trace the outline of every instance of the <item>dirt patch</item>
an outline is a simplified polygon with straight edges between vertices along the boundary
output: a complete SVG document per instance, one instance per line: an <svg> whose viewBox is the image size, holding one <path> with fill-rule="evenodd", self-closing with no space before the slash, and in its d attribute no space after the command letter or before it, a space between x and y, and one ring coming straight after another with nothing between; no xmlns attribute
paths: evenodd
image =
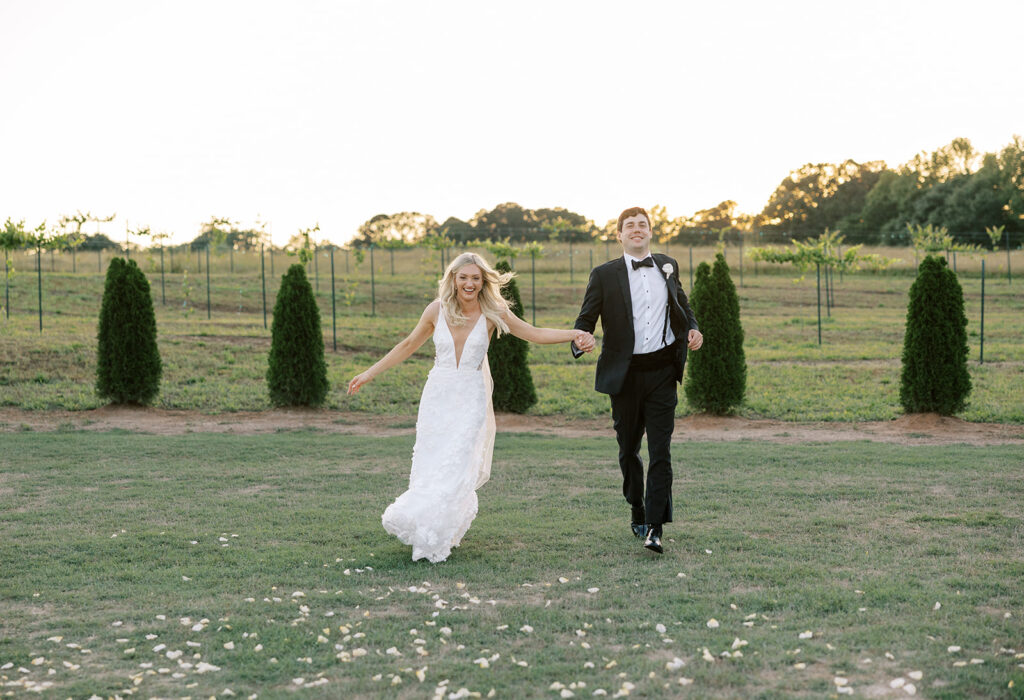
<svg viewBox="0 0 1024 700"><path fill-rule="evenodd" d="M210 414L194 411L110 406L86 411L26 411L19 409L0 409L0 432L76 430L101 431L121 430L151 434L174 435L193 433L257 434L310 429L328 433L379 436L406 435L414 433L415 416L378 415L310 409L280 409L256 412ZM787 444L864 440L907 445L941 445L962 444L979 445L1024 444L1024 425L1012 424L974 423L934 414L912 414L890 421L851 423L820 422L804 423L713 416L699 414L677 420L674 435L675 442L712 442L748 440ZM514 414L497 414L498 432L527 433L571 438L615 436L610 417L591 419L569 419L559 416L526 416Z"/></svg>

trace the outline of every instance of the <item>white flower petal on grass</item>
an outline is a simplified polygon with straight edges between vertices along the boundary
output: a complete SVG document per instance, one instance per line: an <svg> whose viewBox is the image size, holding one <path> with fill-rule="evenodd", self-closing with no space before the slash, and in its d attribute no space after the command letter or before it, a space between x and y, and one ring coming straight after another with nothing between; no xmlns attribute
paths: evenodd
<svg viewBox="0 0 1024 700"><path fill-rule="evenodd" d="M172 651L167 651L165 655L167 659L174 660L180 658L184 653L180 650L170 650Z"/></svg>
<svg viewBox="0 0 1024 700"><path fill-rule="evenodd" d="M520 629L520 631L525 633L528 634L532 633L534 630L533 626L527 625L523 625ZM450 634L450 629L449 632Z"/></svg>
<svg viewBox="0 0 1024 700"><path fill-rule="evenodd" d="M119 627L123 625L123 621L118 620L111 623L111 626L115 627Z"/></svg>
<svg viewBox="0 0 1024 700"><path fill-rule="evenodd" d="M212 672L221 671L220 667L210 664L206 662L200 661L195 668L195 672L200 674L208 672Z"/></svg>
<svg viewBox="0 0 1024 700"><path fill-rule="evenodd" d="M894 689L902 687L907 683L906 679L902 677L898 677L889 682L889 687Z"/></svg>
<svg viewBox="0 0 1024 700"><path fill-rule="evenodd" d="M842 686L836 688L838 694L845 695L853 695L854 691L851 686Z"/></svg>
<svg viewBox="0 0 1024 700"><path fill-rule="evenodd" d="M834 685L839 686L845 686L849 684L849 680L847 678L839 676L835 676L833 680Z"/></svg>
<svg viewBox="0 0 1024 700"><path fill-rule="evenodd" d="M158 653L166 649L166 645L164 644L159 644L152 648L154 653Z"/></svg>
<svg viewBox="0 0 1024 700"><path fill-rule="evenodd" d="M569 579L564 577L559 577L558 580L558 582L563 584L569 582Z"/></svg>
<svg viewBox="0 0 1024 700"><path fill-rule="evenodd" d="M800 662L793 664L792 668L796 670L803 670L806 668L807 664L804 662Z"/></svg>
<svg viewBox="0 0 1024 700"><path fill-rule="evenodd" d="M182 575L184 576L180 577L182 578L182 581L191 581L192 579L190 577Z"/></svg>
<svg viewBox="0 0 1024 700"><path fill-rule="evenodd" d="M952 645L947 647L947 652L952 653L956 653L961 651L961 647L957 645Z"/></svg>
<svg viewBox="0 0 1024 700"><path fill-rule="evenodd" d="M702 657L704 661L713 662L715 661L715 657L711 655L707 647L702 648Z"/></svg>
<svg viewBox="0 0 1024 700"><path fill-rule="evenodd" d="M560 692L560 697L565 698L570 698L575 697L575 693L567 688L563 688Z"/></svg>
<svg viewBox="0 0 1024 700"><path fill-rule="evenodd" d="M809 639L813 637L813 632L808 630L808 631L803 632L798 635L799 639Z"/></svg>
<svg viewBox="0 0 1024 700"><path fill-rule="evenodd" d="M599 592L600 589L597 587L591 587L587 589L587 592L593 594Z"/></svg>
<svg viewBox="0 0 1024 700"><path fill-rule="evenodd" d="M914 680L921 680L924 674L920 671L912 671L907 674L908 677Z"/></svg>
<svg viewBox="0 0 1024 700"><path fill-rule="evenodd" d="M223 644L223 648L228 650L232 650L236 647L233 641L230 641Z"/></svg>
<svg viewBox="0 0 1024 700"><path fill-rule="evenodd" d="M658 623L655 628L658 633L661 634L665 634L665 633L667 629L665 625L660 623Z"/></svg>
<svg viewBox="0 0 1024 700"><path fill-rule="evenodd" d="M973 658L970 660L970 664L975 665L983 664L986 662L982 659L978 658Z"/></svg>
<svg viewBox="0 0 1024 700"><path fill-rule="evenodd" d="M716 619L712 618L706 622L706 626L711 629L719 628L720 624Z"/></svg>
<svg viewBox="0 0 1024 700"><path fill-rule="evenodd" d="M916 685L909 683L903 686L903 690L909 695L915 695L917 691Z"/></svg>
<svg viewBox="0 0 1024 700"><path fill-rule="evenodd" d="M674 671L678 670L684 666L685 662L681 659L675 656L672 661L666 663L666 670L670 671Z"/></svg>
<svg viewBox="0 0 1024 700"><path fill-rule="evenodd" d="M940 602L936 601L933 607L933 610L936 611L940 610L942 606Z"/></svg>

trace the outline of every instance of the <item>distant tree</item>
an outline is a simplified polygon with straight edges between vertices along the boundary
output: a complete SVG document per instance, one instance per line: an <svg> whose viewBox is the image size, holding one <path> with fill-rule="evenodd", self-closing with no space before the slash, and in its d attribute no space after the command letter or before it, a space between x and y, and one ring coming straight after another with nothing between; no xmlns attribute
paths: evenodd
<svg viewBox="0 0 1024 700"><path fill-rule="evenodd" d="M906 413L933 412L948 416L963 411L972 386L967 367L968 349L963 294L955 273L949 269L945 259L930 254L920 264L917 277L910 290L903 349L900 394L900 403Z"/></svg>
<svg viewBox="0 0 1024 700"><path fill-rule="evenodd" d="M597 231L593 221L578 213L559 207L553 208L542 208L533 210L534 215L541 228L549 233L557 231L554 240L580 242L592 240Z"/></svg>
<svg viewBox="0 0 1024 700"><path fill-rule="evenodd" d="M372 243L381 247L385 241L400 241L407 244L413 244L432 234L437 232L438 226L433 216L416 212L400 212L393 214L379 214L373 217L359 227L357 237L353 240L353 245L360 246L368 246Z"/></svg>
<svg viewBox="0 0 1024 700"><path fill-rule="evenodd" d="M525 208L514 202L500 204L490 211L482 210L476 213L470 221L480 238L492 240L508 238L513 242L521 242L546 239L547 235L541 228L535 212Z"/></svg>
<svg viewBox="0 0 1024 700"><path fill-rule="evenodd" d="M10 317L9 292L10 279L14 271L13 262L10 257L12 252L21 248L26 244L26 233L24 227L24 220L15 222L8 217L0 234L0 246L4 251L4 267L5 297L4 308L6 317Z"/></svg>
<svg viewBox="0 0 1024 700"><path fill-rule="evenodd" d="M200 232L190 243L190 250L195 251L209 248L212 252L224 245L230 232L235 225L229 218L212 216L209 221L205 222L201 225Z"/></svg>
<svg viewBox="0 0 1024 700"><path fill-rule="evenodd" d="M311 286L307 278L303 264L296 263L291 266L283 277L273 312L272 343L268 359L267 382L271 402L276 406L321 406L325 400L328 388L320 315Z"/></svg>
<svg viewBox="0 0 1024 700"><path fill-rule="evenodd" d="M157 330L149 282L135 261L117 257L111 260L107 273L99 320L97 352L96 389L99 396L117 404L133 404L148 405L158 393L162 370L162 364L156 340Z"/></svg>
<svg viewBox="0 0 1024 700"><path fill-rule="evenodd" d="M878 161L864 163L848 160L840 164L819 163L807 164L792 172L783 180L772 194L761 215L767 229L784 233L789 237L801 237L816 235L826 228L835 228L843 218L855 216L863 209L864 201L885 168L885 163Z"/></svg>
<svg viewBox="0 0 1024 700"><path fill-rule="evenodd" d="M692 307L704 337L704 345L700 351L689 354L687 375L684 389L688 402L700 411L721 415L729 413L742 403L745 392L746 369L743 345L744 334L740 320L738 296L723 254L717 253L713 268L703 261L697 269L691 296Z"/></svg>
<svg viewBox="0 0 1024 700"><path fill-rule="evenodd" d="M524 413L538 401L528 362L529 347L527 342L509 333L493 340L488 348L488 358L494 385L493 396L493 404L496 410L518 413ZM523 307L516 282L514 277L502 291L503 296L509 301L512 312L519 318L523 318ZM511 271L510 265L503 259L496 263L496 269L503 273Z"/></svg>
<svg viewBox="0 0 1024 700"><path fill-rule="evenodd" d="M457 243L461 244L465 244L475 239L477 235L475 228L467 222L454 217L449 217L438 227L440 234Z"/></svg>
<svg viewBox="0 0 1024 700"><path fill-rule="evenodd" d="M104 234L100 234L86 235L79 249L90 251L113 249L120 249L120 246Z"/></svg>

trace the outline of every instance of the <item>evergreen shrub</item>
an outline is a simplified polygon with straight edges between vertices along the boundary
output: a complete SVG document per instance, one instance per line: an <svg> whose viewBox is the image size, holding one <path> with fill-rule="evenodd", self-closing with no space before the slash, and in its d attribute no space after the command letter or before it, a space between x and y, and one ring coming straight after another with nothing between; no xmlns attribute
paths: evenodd
<svg viewBox="0 0 1024 700"><path fill-rule="evenodd" d="M162 370L162 364L156 339L157 330L149 282L135 261L114 257L108 267L100 313L97 340L96 392L99 396L116 404L131 404L148 405L158 393Z"/></svg>
<svg viewBox="0 0 1024 700"><path fill-rule="evenodd" d="M274 406L321 406L325 400L328 387L320 313L303 265L296 263L291 266L283 277L274 308L271 332L272 341L268 359L267 381L270 399Z"/></svg>
<svg viewBox="0 0 1024 700"><path fill-rule="evenodd" d="M537 395L528 363L528 343L509 333L491 341L488 351L488 358L494 386L492 399L495 410L517 413L524 413L537 402ZM509 301L511 310L518 318L523 318L523 306L517 284L514 277L502 291L503 296ZM511 266L503 260L496 263L496 269L502 273L511 272Z"/></svg>
<svg viewBox="0 0 1024 700"><path fill-rule="evenodd" d="M688 353L688 366L684 390L689 404L700 411L719 415L728 414L742 403L745 393L746 369L743 345L744 335L740 320L738 296L724 256L718 253L712 269L705 261L698 266L690 301L704 338L704 343L699 351Z"/></svg>
<svg viewBox="0 0 1024 700"><path fill-rule="evenodd" d="M963 293L956 276L943 257L929 255L921 262L916 279L910 288L902 360L900 403L906 413L933 412L949 416L964 410L971 388L971 381L967 366L968 348Z"/></svg>

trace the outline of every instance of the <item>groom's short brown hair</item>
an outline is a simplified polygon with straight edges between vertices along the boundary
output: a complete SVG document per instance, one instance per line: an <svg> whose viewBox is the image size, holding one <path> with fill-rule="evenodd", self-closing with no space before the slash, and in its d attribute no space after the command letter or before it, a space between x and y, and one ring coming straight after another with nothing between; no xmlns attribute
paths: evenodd
<svg viewBox="0 0 1024 700"><path fill-rule="evenodd" d="M644 208L640 207L630 207L623 211L619 216L617 222L617 231L621 233L623 221L627 218L642 214L647 220L649 228L651 225L650 216Z"/></svg>

